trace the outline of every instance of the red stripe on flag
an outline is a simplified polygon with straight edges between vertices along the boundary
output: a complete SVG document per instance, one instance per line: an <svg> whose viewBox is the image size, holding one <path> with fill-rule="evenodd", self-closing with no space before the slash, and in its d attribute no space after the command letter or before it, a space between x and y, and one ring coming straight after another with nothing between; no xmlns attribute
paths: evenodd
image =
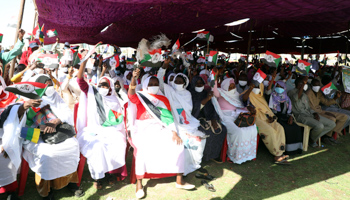
<svg viewBox="0 0 350 200"><path fill-rule="evenodd" d="M47 84L40 83L36 82L21 82L14 85L28 84L33 85L35 87L42 88L43 89L47 87Z"/></svg>
<svg viewBox="0 0 350 200"><path fill-rule="evenodd" d="M276 59L282 57L274 53L267 50L266 53L267 55L271 55Z"/></svg>
<svg viewBox="0 0 350 200"><path fill-rule="evenodd" d="M165 96L160 95L156 95L150 94L152 96L163 102L169 111L171 111L171 109L169 101Z"/></svg>

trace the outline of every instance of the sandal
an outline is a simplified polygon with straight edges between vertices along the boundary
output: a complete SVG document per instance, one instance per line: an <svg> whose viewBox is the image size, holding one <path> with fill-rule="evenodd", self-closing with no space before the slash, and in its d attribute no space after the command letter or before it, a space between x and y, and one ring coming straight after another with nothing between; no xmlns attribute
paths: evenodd
<svg viewBox="0 0 350 200"><path fill-rule="evenodd" d="M201 184L204 185L207 190L212 192L216 192L216 190L212 184L208 184L208 182L203 180L202 179Z"/></svg>
<svg viewBox="0 0 350 200"><path fill-rule="evenodd" d="M85 193L82 188L78 187L76 183L69 183L67 186L68 189L73 193L74 193L75 197L79 197L77 198L84 196L85 194Z"/></svg>
<svg viewBox="0 0 350 200"><path fill-rule="evenodd" d="M99 180L94 180L93 183L94 188L98 190L101 190L102 188L102 182Z"/></svg>
<svg viewBox="0 0 350 200"><path fill-rule="evenodd" d="M201 127L205 130L209 130L210 126L207 121L203 118L201 118L199 119Z"/></svg>

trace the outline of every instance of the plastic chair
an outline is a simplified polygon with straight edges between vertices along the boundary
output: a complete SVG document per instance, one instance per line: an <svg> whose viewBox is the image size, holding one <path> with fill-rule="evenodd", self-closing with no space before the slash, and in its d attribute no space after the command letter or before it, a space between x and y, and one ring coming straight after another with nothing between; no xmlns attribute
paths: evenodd
<svg viewBox="0 0 350 200"><path fill-rule="evenodd" d="M301 123L297 122L294 116L295 115L292 115L295 123L299 126L304 128L303 141L303 151L307 151L308 150L309 136L311 128L311 127ZM318 146L321 147L321 138L319 138L318 142Z"/></svg>

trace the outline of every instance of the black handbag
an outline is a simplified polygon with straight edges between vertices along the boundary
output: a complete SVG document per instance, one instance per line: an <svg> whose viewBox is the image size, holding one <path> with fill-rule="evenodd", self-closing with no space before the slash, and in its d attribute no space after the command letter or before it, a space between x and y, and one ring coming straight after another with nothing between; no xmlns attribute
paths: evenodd
<svg viewBox="0 0 350 200"><path fill-rule="evenodd" d="M62 123L64 124L58 124L60 125L56 126L56 132L43 134L42 130L44 129L41 127L40 126L41 131L41 135L42 139L45 143L52 144L57 144L63 142L67 139L75 136L76 134L74 127L66 123Z"/></svg>
<svg viewBox="0 0 350 200"><path fill-rule="evenodd" d="M250 112L248 113L240 113L238 117L237 118L234 123L239 127L247 127L251 126L255 124L255 114L251 114Z"/></svg>

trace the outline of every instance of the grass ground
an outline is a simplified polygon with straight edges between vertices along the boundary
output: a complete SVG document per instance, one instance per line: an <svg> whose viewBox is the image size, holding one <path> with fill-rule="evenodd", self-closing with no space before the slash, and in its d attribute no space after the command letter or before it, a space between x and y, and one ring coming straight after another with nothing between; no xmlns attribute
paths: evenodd
<svg viewBox="0 0 350 200"><path fill-rule="evenodd" d="M305 199L350 199L350 137L349 134L340 138L341 144L334 146L325 146L321 148L312 148L300 155L291 157L292 166L283 166L275 165L272 161L272 157L261 141L258 151L257 160L244 163L240 165L229 163L217 164L213 162L207 162L202 165L217 179L211 182L216 188L217 192L209 192L200 184L200 180L195 178L193 174L188 175L185 180L196 185L197 189L193 191L186 191L175 189L175 177L153 180L143 180L146 193L146 199L169 199L174 200L181 199L210 199L214 200L223 199ZM76 199L85 200L104 200L111 196L114 200L121 199L135 199L135 185L129 183L129 176L123 181L118 182L113 186L107 186L108 182L104 182L105 188L99 191L95 190L86 164L82 180L82 185L85 190L85 196L81 198L76 198L65 188L55 192L55 199L66 200L72 200ZM20 199L29 200L34 200L41 199L35 189L34 174L31 172L28 177L27 183L24 195ZM127 161L127 165L130 171L131 161L131 153L129 152ZM6 195L0 195L0 199L6 199Z"/></svg>

